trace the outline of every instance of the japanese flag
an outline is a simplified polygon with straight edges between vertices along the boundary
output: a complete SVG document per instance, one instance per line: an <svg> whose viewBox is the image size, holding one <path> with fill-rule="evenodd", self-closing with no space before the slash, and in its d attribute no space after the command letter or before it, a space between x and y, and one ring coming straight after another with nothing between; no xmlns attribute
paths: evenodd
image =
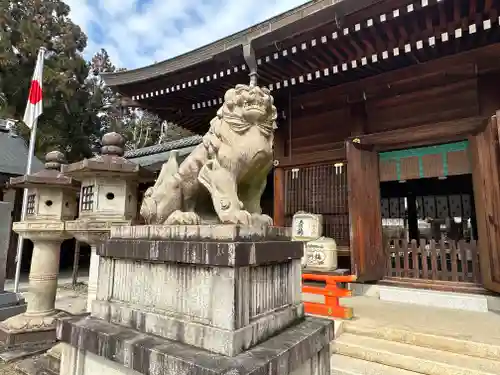
<svg viewBox="0 0 500 375"><path fill-rule="evenodd" d="M43 96L42 89L43 71L45 48L41 47L39 51L36 64L35 69L31 83L27 105L23 120L26 125L31 129L32 129L38 117L42 114L43 110L43 106L42 101Z"/></svg>

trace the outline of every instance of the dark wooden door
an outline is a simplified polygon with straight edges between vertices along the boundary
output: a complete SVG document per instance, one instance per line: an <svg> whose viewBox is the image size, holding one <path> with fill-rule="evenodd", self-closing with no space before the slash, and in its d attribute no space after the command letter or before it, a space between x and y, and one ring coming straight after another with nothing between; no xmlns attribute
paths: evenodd
<svg viewBox="0 0 500 375"><path fill-rule="evenodd" d="M469 138L470 143L475 203L478 234L478 243L481 273L484 287L493 291L500 293L500 186L499 169L500 165L499 122L500 111L496 116L492 117L482 131Z"/></svg>
<svg viewBox="0 0 500 375"><path fill-rule="evenodd" d="M348 186L349 192L348 197L349 203L351 266L359 281L364 282L380 280L385 274L385 268L387 263L384 250L382 235L380 192L379 167L378 153L365 147L359 143L346 141Z"/></svg>

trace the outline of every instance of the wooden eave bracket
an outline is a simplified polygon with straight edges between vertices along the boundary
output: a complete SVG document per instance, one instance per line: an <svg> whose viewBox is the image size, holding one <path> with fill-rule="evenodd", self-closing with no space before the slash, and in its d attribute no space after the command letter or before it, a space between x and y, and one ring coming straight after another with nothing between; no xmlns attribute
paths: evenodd
<svg viewBox="0 0 500 375"><path fill-rule="evenodd" d="M243 55L245 62L249 68L250 86L257 86L258 71L254 48L253 47L251 41L250 41L243 45Z"/></svg>

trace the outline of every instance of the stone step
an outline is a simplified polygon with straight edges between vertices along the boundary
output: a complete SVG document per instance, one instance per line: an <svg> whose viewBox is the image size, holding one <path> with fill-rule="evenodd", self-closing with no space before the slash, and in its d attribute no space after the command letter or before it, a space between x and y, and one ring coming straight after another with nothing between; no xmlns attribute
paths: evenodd
<svg viewBox="0 0 500 375"><path fill-rule="evenodd" d="M31 357L23 360L19 362L15 365L15 369L21 374L26 375L59 375L59 371L53 367L46 355L44 355L37 357Z"/></svg>
<svg viewBox="0 0 500 375"><path fill-rule="evenodd" d="M464 338L437 335L408 330L389 327L374 327L362 325L347 321L343 323L343 332L380 339L428 348L440 350L480 358L490 359L500 361L500 346L468 340Z"/></svg>
<svg viewBox="0 0 500 375"><path fill-rule="evenodd" d="M352 357L375 363L428 375L493 375L497 374L500 367L500 362L488 359L472 357L434 349L416 346L369 337L356 335L349 333L344 333L332 343L332 349L334 353Z"/></svg>
<svg viewBox="0 0 500 375"><path fill-rule="evenodd" d="M61 353L59 350L54 352L49 350L44 356L46 361L46 367L48 371L52 374L58 375L60 373L60 369Z"/></svg>
<svg viewBox="0 0 500 375"><path fill-rule="evenodd" d="M413 372L388 366L355 358L337 354L333 354L331 358L331 375L415 375L420 374Z"/></svg>

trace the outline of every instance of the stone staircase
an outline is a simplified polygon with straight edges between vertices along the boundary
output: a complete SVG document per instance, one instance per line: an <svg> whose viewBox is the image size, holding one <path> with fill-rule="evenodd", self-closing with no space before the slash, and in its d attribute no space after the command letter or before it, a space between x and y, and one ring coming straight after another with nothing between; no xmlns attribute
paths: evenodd
<svg viewBox="0 0 500 375"><path fill-rule="evenodd" d="M424 316L412 323L410 310L417 314L425 314L423 309L401 304L400 312L404 317L406 312L406 327L399 322L391 323L387 322L390 309L384 309L388 306L378 302L371 312L370 319L360 319L342 322L337 337L331 344L332 354L331 364L332 368L332 375L410 375L415 374L438 375L489 375L500 374L500 341L498 341L498 328L495 323L500 323L500 316L488 313L465 313L442 309L430 310L428 327L421 326ZM446 318L453 321L448 327L445 322ZM491 334L486 331L488 324L491 324ZM361 313L364 314L366 306L361 306ZM377 314L381 314L378 321ZM390 308L395 311L394 305ZM444 316L439 317L438 312ZM461 325L463 329L456 328ZM438 328L433 326L442 325ZM378 312L376 306L380 307Z"/></svg>

